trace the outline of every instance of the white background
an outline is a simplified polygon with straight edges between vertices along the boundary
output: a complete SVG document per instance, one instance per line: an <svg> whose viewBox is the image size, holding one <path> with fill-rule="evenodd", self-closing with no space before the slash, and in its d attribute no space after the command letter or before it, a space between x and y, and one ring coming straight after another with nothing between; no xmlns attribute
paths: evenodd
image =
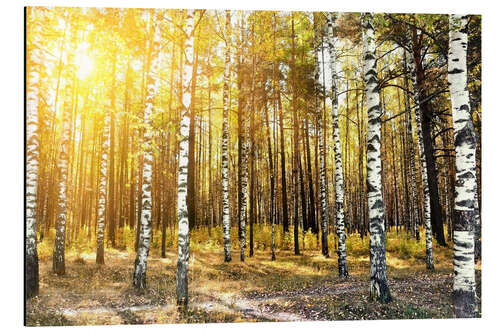
<svg viewBox="0 0 500 333"><path fill-rule="evenodd" d="M498 217L499 201L497 197L500 186L496 172L500 165L498 145L500 126L500 106L496 99L500 88L498 67L500 25L499 6L493 1L466 1L420 0L408 2L395 0L364 1L360 0L338 1L256 0L240 3L229 0L211 0L207 1L193 0L174 1L132 0L74 0L18 1L8 0L2 2L0 9L0 133L1 137L0 146L0 243L1 247L0 276L0 327L6 332L25 330L45 332L55 330L59 331L130 332L139 330L179 332L192 331L216 332L285 330L291 332L308 332L312 330L320 330L325 333L334 331L363 332L396 331L405 333L426 330L430 332L467 331L473 333L484 331L498 331L500 322L499 300L500 296L498 279L499 269L499 226ZM23 9L24 5L55 6L194 8L293 10L402 12L483 14L483 82L483 125L483 210L483 263L482 300L483 318L472 320L419 320L279 323L184 325L110 326L50 328L26 328L22 327L23 319L23 188L24 149L23 145L24 125L23 111L24 91L23 72L24 66L24 28Z"/></svg>

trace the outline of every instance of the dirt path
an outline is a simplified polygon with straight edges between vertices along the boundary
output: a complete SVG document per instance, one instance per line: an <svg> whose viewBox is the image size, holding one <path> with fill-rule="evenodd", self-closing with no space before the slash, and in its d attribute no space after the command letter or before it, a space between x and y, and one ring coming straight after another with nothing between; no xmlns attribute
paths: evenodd
<svg viewBox="0 0 500 333"><path fill-rule="evenodd" d="M311 298L338 295L343 295L347 293L357 292L361 289L366 287L364 283L358 282L345 282L331 286L321 286L313 288L308 288L300 290L286 290L281 292L267 293L251 292L246 297L239 295L224 296L219 298L211 297L210 300L199 302L194 302L190 304L191 310L201 310L205 312L216 312L230 314L239 314L242 318L253 319L260 321L279 321L283 322L313 320L315 319L314 311L301 313L296 313L285 311L279 311L274 305L296 299ZM95 321L99 317L104 320L111 317L120 317L127 324L138 324L142 323L140 314L147 312L173 312L177 307L173 304L167 304L163 305L150 305L118 306L114 307L110 306L87 307L81 308L66 308L60 313L71 321L82 317L93 316Z"/></svg>
<svg viewBox="0 0 500 333"><path fill-rule="evenodd" d="M265 308L262 303L269 300L277 300L291 297L283 295L271 298L264 298L257 300L236 297L216 299L204 302L195 302L189 305L192 310L201 310L205 312L210 312L214 311L222 313L233 314L237 313L244 318L255 319L259 321L303 321L308 319L306 317L292 313L279 311L275 312L265 312ZM67 320L74 321L82 317L93 316L95 321L100 321L99 318L103 321L112 317L121 317L124 324L139 324L143 323L139 314L146 312L172 312L176 310L175 304L169 304L165 305L146 305L132 306L110 307L103 307L65 308L60 312Z"/></svg>
<svg viewBox="0 0 500 333"><path fill-rule="evenodd" d="M40 295L28 302L26 315L28 326L86 325L173 323L198 323L252 321L290 321L430 318L453 318L451 290L453 281L452 267L443 265L433 272L426 271L424 264L420 267L410 266L404 261L395 261L400 267L392 266L389 283L393 302L383 305L369 300L369 267L367 261L351 262L351 276L346 279L337 278L335 263L322 257L283 255L275 262L268 261L265 253L242 263L220 263L220 253L206 252L195 255L198 261L192 263L190 274L190 301L187 313L179 314L175 301L175 252L169 253L167 258L152 257L148 262L148 288L140 293L132 288L130 281L133 271L134 254L115 251L106 254L106 266L95 266L95 256L84 256L82 260L71 256L67 256L67 270L65 276L56 276L52 273L50 259L42 260L40 266ZM480 271L477 271L478 294L480 298Z"/></svg>

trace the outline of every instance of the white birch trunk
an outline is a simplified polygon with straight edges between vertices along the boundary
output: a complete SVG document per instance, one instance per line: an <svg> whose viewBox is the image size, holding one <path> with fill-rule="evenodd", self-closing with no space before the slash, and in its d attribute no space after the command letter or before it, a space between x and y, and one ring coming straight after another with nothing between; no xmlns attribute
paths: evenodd
<svg viewBox="0 0 500 333"><path fill-rule="evenodd" d="M364 76L368 115L367 156L367 191L369 226L370 236L370 271L371 275L370 292L372 299L376 299L383 303L389 302L391 298L388 284L386 258L386 244L384 208L382 193L381 164L381 112L375 53L375 40L373 24L373 14L369 13L364 13L362 17L364 52Z"/></svg>
<svg viewBox="0 0 500 333"><path fill-rule="evenodd" d="M468 38L466 28L466 16L458 15L450 15L450 23L448 62L448 78L452 108L455 146L456 170L454 220L454 277L453 292L456 317L474 317L476 310L474 251L475 195L476 189L476 143L474 129L470 112L469 95L467 85L467 70L466 59Z"/></svg>
<svg viewBox="0 0 500 333"><path fill-rule="evenodd" d="M104 120L102 142L101 161L99 173L99 178L97 222L96 259L96 264L104 264L104 242L106 201L107 187L107 171L108 157L110 145L109 124L110 126L110 112L105 112L104 116Z"/></svg>
<svg viewBox="0 0 500 333"><path fill-rule="evenodd" d="M25 238L25 296L29 298L38 294L39 288L39 269L37 249L37 238L36 234L37 224L37 194L39 167L39 154L40 148L38 128L39 126L39 112L38 108L41 78L40 76L41 64L41 40L42 26L40 16L37 12L39 9L31 7L29 12L31 17L27 26L28 40L31 36L32 43L29 52L26 70L28 74L26 92L26 185L25 189L26 203L25 221L26 225Z"/></svg>
<svg viewBox="0 0 500 333"><path fill-rule="evenodd" d="M223 115L222 138L222 207L222 220L224 236L224 261L227 262L231 261L230 234L230 218L229 195L229 162L228 149L229 133L228 126L229 102L230 65L231 25L231 15L229 10L226 10L225 34L226 42L226 46L224 72L223 101Z"/></svg>
<svg viewBox="0 0 500 333"><path fill-rule="evenodd" d="M241 123L242 127L241 160L239 167L241 185L240 186L240 198L241 202L239 214L239 219L241 228L240 243L240 260L244 261L245 256L246 238L247 205L248 191L248 141L249 143L248 135L249 131L248 126L247 108L249 104L245 102L248 97L247 89L245 85L248 84L244 70L238 73L243 75L241 89L239 93L243 97L239 99L243 104L240 109L242 118ZM243 11L240 25L240 49L239 58L240 66L244 66L244 45L243 45L245 38L244 39L243 17L244 13Z"/></svg>
<svg viewBox="0 0 500 333"><path fill-rule="evenodd" d="M67 52L67 57L65 81L64 98L62 117L62 133L57 164L59 180L57 204L56 233L53 255L53 272L58 275L65 275L65 245L66 233L67 211L67 205L68 201L67 194L69 154L69 149L71 134L71 121L73 109L73 83L75 79L75 73L74 54L73 52L76 48L74 35L70 33L68 38L74 38L70 48ZM71 20L70 16L67 20Z"/></svg>
<svg viewBox="0 0 500 333"><path fill-rule="evenodd" d="M424 222L425 228L426 250L426 265L427 269L433 270L434 266L432 242L432 235L430 197L429 187L427 173L427 164L425 156L422 129L421 116L421 112L419 104L420 98L417 82L416 67L412 57L409 57L408 68L411 73L413 92L413 98L415 106L415 114L418 142L421 165L422 166L421 171L422 183L424 198ZM414 209L415 221L418 219L418 210ZM412 39L410 35L409 40L410 49L414 48L413 47ZM409 121L411 125L411 112L409 112ZM413 159L413 155L409 157Z"/></svg>
<svg viewBox="0 0 500 333"><path fill-rule="evenodd" d="M325 148L323 144L323 126L321 106L319 100L320 87L319 78L320 71L319 64L320 61L319 56L319 31L315 25L314 40L315 64L314 69L315 99L315 106L318 128L319 159L320 193L320 205L321 227L322 234L321 239L322 249L322 253L325 257L329 257L328 248L328 216L327 211L326 180L326 174ZM316 21L314 25L318 24Z"/></svg>
<svg viewBox="0 0 500 333"><path fill-rule="evenodd" d="M182 107L181 114L179 155L178 182L178 225L179 229L178 234L178 249L177 272L177 305L187 307L188 301L188 270L189 248L189 223L187 207L187 180L189 157L189 135L190 119L191 97L191 84L193 73L194 19L194 10L187 10L186 24L185 28L186 38L184 48L185 56L182 79Z"/></svg>
<svg viewBox="0 0 500 333"><path fill-rule="evenodd" d="M330 67L332 87L332 116L334 148L335 166L335 222L338 239L338 268L340 277L348 277L348 271L346 257L346 238L344 218L344 184L339 126L338 113L337 79L336 70L336 56L334 40L334 29L336 17L328 12L328 41L330 60Z"/></svg>
<svg viewBox="0 0 500 333"><path fill-rule="evenodd" d="M152 39L150 43L151 51L150 66L148 70L147 79L145 103L144 120L145 128L143 142L144 149L142 183L142 207L140 225L141 223L140 235L136 259L134 264L133 285L136 289L146 289L146 279L147 259L150 247L151 233L152 197L152 165L153 161L152 134L152 124L153 102L158 89L159 81L159 53L161 33L160 30L160 17L158 10L156 8L153 22L154 26Z"/></svg>

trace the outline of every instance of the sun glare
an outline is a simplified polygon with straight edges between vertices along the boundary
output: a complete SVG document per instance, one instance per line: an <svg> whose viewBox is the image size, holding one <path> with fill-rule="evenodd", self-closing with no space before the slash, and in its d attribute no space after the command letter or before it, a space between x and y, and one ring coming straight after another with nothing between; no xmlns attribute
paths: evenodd
<svg viewBox="0 0 500 333"><path fill-rule="evenodd" d="M80 80L82 80L86 79L91 72L92 72L94 63L92 58L88 55L87 51L89 44L85 42L81 43L77 49L77 75Z"/></svg>

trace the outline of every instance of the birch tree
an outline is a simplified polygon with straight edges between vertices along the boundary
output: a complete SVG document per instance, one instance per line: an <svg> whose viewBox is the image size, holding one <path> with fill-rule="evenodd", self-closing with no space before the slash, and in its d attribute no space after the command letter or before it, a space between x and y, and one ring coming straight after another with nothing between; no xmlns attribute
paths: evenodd
<svg viewBox="0 0 500 333"><path fill-rule="evenodd" d="M408 64L409 70L411 74L413 87L413 94L412 94L415 106L415 116L417 128L417 132L422 174L422 183L424 198L424 221L426 233L425 237L426 239L426 265L427 269L434 270L434 265L432 243L431 215L430 194L427 171L427 165L424 148L424 144L422 128L420 102L420 96L417 81L416 67L414 61L409 60ZM413 43L410 35L409 42L409 50L413 49ZM411 124L411 111L409 114L409 121ZM413 159L413 156L409 157Z"/></svg>
<svg viewBox="0 0 500 333"><path fill-rule="evenodd" d="M27 32L32 36L32 40L26 69L28 74L27 78L26 99L26 183L25 191L26 201L25 224L26 222L25 240L25 296L29 298L38 294L39 288L39 271L36 230L37 230L37 193L39 169L40 141L39 143L39 101L41 78L41 42L42 26L38 9L32 7L30 10L30 19Z"/></svg>
<svg viewBox="0 0 500 333"><path fill-rule="evenodd" d="M328 21L328 46L330 58L330 67L332 91L332 114L335 166L335 216L336 228L338 239L338 268L340 277L348 277L348 272L346 258L346 237L344 221L344 184L340 138L338 114L338 99L336 67L336 55L334 41L334 29L336 17L332 13L328 13L327 19Z"/></svg>
<svg viewBox="0 0 500 333"><path fill-rule="evenodd" d="M107 168L109 147L110 141L109 133L110 113L105 111L104 118L104 122L102 140L101 160L99 172L98 204L97 211L97 229L96 264L104 264L104 242L105 220L106 198L107 174Z"/></svg>
<svg viewBox="0 0 500 333"><path fill-rule="evenodd" d="M69 36L72 41L71 48L67 52L67 59L63 106L62 119L62 134L60 142L59 153L57 164L57 168L59 177L57 205L56 234L53 255L53 272L58 275L65 275L65 249L66 233L67 211L67 196L69 153L69 149L71 133L71 121L73 109L73 82L75 78L74 50L76 49L75 44L75 37L70 32ZM71 20L71 15L66 19Z"/></svg>
<svg viewBox="0 0 500 333"><path fill-rule="evenodd" d="M187 307L188 301L188 270L189 248L189 222L187 208L187 176L189 149L189 137L190 119L189 114L191 106L191 94L190 85L193 74L194 18L194 10L187 10L185 33L187 37L184 45L185 57L183 69L182 84L182 103L180 131L178 181L178 224L179 228L178 237L177 285L177 305Z"/></svg>
<svg viewBox="0 0 500 333"><path fill-rule="evenodd" d="M364 56L364 75L366 99L368 113L367 146L367 189L368 211L370 238L370 282L370 290L371 298L387 304L391 299L387 276L386 253L386 245L384 207L382 192L381 165L381 111L375 52L375 34L373 24L373 13L364 13L361 17L363 32Z"/></svg>
<svg viewBox="0 0 500 333"><path fill-rule="evenodd" d="M159 79L159 53L161 32L160 31L160 18L159 9L154 10L153 29L153 36L148 42L150 50L149 61L149 69L147 74L144 119L145 128L144 132L143 145L144 149L142 179L142 203L140 236L137 253L134 265L133 282L133 286L137 289L145 289L146 285L146 279L147 259L149 252L151 236L152 198L152 171L153 155L152 124L153 102L158 89Z"/></svg>
<svg viewBox="0 0 500 333"><path fill-rule="evenodd" d="M229 158L228 151L229 131L228 127L229 103L230 64L231 27L231 14L229 10L226 10L225 34L226 50L225 55L224 74L223 97L223 114L222 137L222 166L221 164L222 172L222 219L224 238L224 261L227 262L231 261L230 236L230 218L229 195Z"/></svg>
<svg viewBox="0 0 500 333"><path fill-rule="evenodd" d="M295 201L294 210L294 254L300 255L298 235L299 229L299 216L298 212L299 192L298 188L299 184L299 175L298 177L300 163L299 134L297 108L297 86L296 81L295 40L295 21L293 12L291 12L291 63L292 97L293 125L293 164L294 194ZM305 218L305 208L302 212L304 220ZM302 196L302 205L304 205L304 196ZM301 179L302 191L303 193L303 182ZM304 231L304 224L301 229Z"/></svg>
<svg viewBox="0 0 500 333"><path fill-rule="evenodd" d="M466 16L453 14L449 19L450 30L449 35L448 66L448 78L452 108L455 147L456 179L455 185L454 228L453 238L454 248L454 274L453 292L455 312L456 317L475 317L476 307L474 252L475 195L476 191L476 143L474 129L470 112L469 92L467 85L467 67L466 63L468 36L466 28L467 20Z"/></svg>
<svg viewBox="0 0 500 333"><path fill-rule="evenodd" d="M317 123L318 129L319 151L320 167L319 165L320 191L320 205L321 227L322 234L321 239L322 249L322 253L325 257L329 257L328 248L328 222L326 188L326 171L325 150L323 138L323 130L324 132L322 117L322 113L318 95L320 91L319 74L320 74L319 61L320 63L319 54L319 35L317 17L314 13L314 45L313 49L315 53L314 80L315 88L315 107L316 115L318 119Z"/></svg>
<svg viewBox="0 0 500 333"><path fill-rule="evenodd" d="M238 85L239 89L238 106L238 149L239 153L238 158L238 190L239 188L238 198L240 237L240 260L244 261L245 256L246 234L248 186L248 119L247 115L248 81L245 71L245 56L246 36L243 23L245 14L242 10L240 13L240 30L238 60Z"/></svg>

